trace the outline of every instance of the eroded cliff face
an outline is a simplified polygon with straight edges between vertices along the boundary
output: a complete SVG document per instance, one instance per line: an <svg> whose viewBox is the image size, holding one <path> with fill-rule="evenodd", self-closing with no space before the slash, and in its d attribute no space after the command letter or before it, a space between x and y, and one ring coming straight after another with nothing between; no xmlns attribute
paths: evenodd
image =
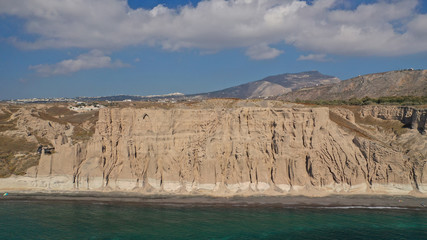
<svg viewBox="0 0 427 240"><path fill-rule="evenodd" d="M427 126L427 109L417 109L412 107L388 106L381 106L375 105L373 106L367 106L363 107L361 113L362 117L370 116L386 120L396 120L400 121L410 128L417 129L420 133L425 134Z"/></svg>
<svg viewBox="0 0 427 240"><path fill-rule="evenodd" d="M427 170L425 153L427 138L418 131L412 129L398 137L389 135L390 141L378 138L389 133L367 128L355 120L354 113L346 109L332 109L334 121L330 118L330 109L325 107L269 107L195 108L152 109L146 108L106 108L100 110L95 132L90 140L83 142L73 142L64 134L57 134L54 141L55 153L50 155L42 154L39 165L28 170L26 176L6 178L0 181L0 188L10 187L15 189L133 191L148 193L175 193L190 194L195 193L219 195L240 194L297 194L318 195L332 193L377 193L404 194L412 192L427 194ZM416 137L416 149L410 147ZM361 114L372 114L367 108Z"/></svg>

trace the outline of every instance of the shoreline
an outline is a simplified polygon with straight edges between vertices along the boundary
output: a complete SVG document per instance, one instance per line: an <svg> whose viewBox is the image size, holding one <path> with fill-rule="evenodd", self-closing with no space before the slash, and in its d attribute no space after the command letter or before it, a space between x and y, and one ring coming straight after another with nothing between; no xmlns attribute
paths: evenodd
<svg viewBox="0 0 427 240"><path fill-rule="evenodd" d="M317 197L312 197L300 195L276 196L261 195L255 196L234 196L222 197L206 195L167 195L157 194L147 195L131 193L115 192L12 192L5 196L1 195L0 202L22 201L43 202L63 202L67 203L74 202L100 203L109 204L131 204L153 206L201 207L271 207L294 208L346 208L351 209L355 208L394 209L412 209L427 210L427 198L403 195L332 195Z"/></svg>

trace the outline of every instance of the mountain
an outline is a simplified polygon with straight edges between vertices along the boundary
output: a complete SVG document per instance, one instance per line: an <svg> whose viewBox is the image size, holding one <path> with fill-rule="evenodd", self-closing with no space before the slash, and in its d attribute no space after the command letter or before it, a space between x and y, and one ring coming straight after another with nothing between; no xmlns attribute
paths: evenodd
<svg viewBox="0 0 427 240"><path fill-rule="evenodd" d="M306 71L308 72L294 73L288 73L271 76L269 76L263 79L232 87L221 90L211 92L186 95L180 93L176 93L163 95L141 96L129 95L103 96L104 97L79 97L74 100L81 101L121 101L125 100L140 101L155 101L164 99L175 100L198 98L206 99L207 98L238 98L242 99L253 98L257 98L274 97L303 88L326 85L340 82L340 79L333 76L325 75L317 71Z"/></svg>
<svg viewBox="0 0 427 240"><path fill-rule="evenodd" d="M109 96L87 97L79 97L67 99L57 98L48 99L50 98L19 99L13 100L13 102L24 103L39 103L56 102L79 101L124 101L128 100L135 101L172 101L190 99L224 98L238 98L242 99L255 98L275 97L303 88L327 85L340 82L340 80L336 77L322 74L317 71L306 71L308 72L279 74L280 75L269 76L263 79L232 87L221 90L211 92L185 95L181 93L173 93L161 95L140 96L138 95L117 95Z"/></svg>
<svg viewBox="0 0 427 240"><path fill-rule="evenodd" d="M289 73L271 76L265 78L260 80L217 91L193 95L194 96L198 96L206 98L239 98L243 99L250 98L261 98L281 95L293 91L297 89L316 86L340 82L340 80L334 76L324 75L317 71L306 71L308 72L294 73Z"/></svg>
<svg viewBox="0 0 427 240"><path fill-rule="evenodd" d="M181 98L185 96L183 93L168 93L170 94L156 95L141 96L137 95L119 95L109 96L89 97L78 97L74 99L77 101L122 101L126 100L139 101L146 101L164 99L168 99Z"/></svg>
<svg viewBox="0 0 427 240"><path fill-rule="evenodd" d="M402 70L371 74L360 76L332 84L322 86L305 88L285 94L279 97L279 99L293 101L297 99L304 100L347 100L353 98L359 98L368 97L375 98L389 96L427 96L427 70L417 70L408 69Z"/></svg>

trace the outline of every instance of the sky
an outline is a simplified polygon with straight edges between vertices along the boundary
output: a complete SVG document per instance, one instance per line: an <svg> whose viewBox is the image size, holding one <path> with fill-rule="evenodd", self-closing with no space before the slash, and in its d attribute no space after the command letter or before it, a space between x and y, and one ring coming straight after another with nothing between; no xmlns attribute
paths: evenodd
<svg viewBox="0 0 427 240"><path fill-rule="evenodd" d="M172 0L168 1L140 0L0 0L0 100L24 98L95 96L104 96L124 94L135 95L164 94L178 92L187 94L214 91L260 79L272 75L317 70L324 74L332 75L344 80L360 75L408 68L427 69L427 1L419 0L210 0Z"/></svg>

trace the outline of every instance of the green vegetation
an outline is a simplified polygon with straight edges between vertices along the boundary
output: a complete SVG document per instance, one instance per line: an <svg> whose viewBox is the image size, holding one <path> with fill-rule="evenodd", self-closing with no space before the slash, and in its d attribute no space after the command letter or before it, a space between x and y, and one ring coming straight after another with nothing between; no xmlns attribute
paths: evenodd
<svg viewBox="0 0 427 240"><path fill-rule="evenodd" d="M33 142L29 142L24 138L15 138L7 136L0 135L0 177L7 177L11 175L11 174L20 175L24 174L29 167L37 165L39 160L39 156L36 152L38 145Z"/></svg>
<svg viewBox="0 0 427 240"><path fill-rule="evenodd" d="M16 124L17 120L15 119L10 119L10 118L14 112L15 112L19 109L18 108L12 107L8 107L4 106L6 107L1 108L0 117L0 132L2 132L10 130L16 130Z"/></svg>
<svg viewBox="0 0 427 240"><path fill-rule="evenodd" d="M356 105L356 106L376 104L389 105L423 105L427 104L427 96L417 97L419 96L390 96L388 97L383 97L375 98L365 97L361 99L353 98L346 100L304 100L296 99L296 103L312 104L317 105Z"/></svg>
<svg viewBox="0 0 427 240"><path fill-rule="evenodd" d="M399 136L408 131L408 127L406 129L404 124L397 120L386 120L375 118L371 116L368 116L364 118L357 116L356 121L360 124L370 125L373 126L378 127L382 129L382 131L389 132L393 132L394 134Z"/></svg>
<svg viewBox="0 0 427 240"><path fill-rule="evenodd" d="M4 135L0 134L0 177L8 177L13 174L18 175L26 174L27 169L38 164L40 156L37 152L38 145L50 146L50 141L36 129L32 129L29 125L27 129L28 134L32 134L37 140L37 142L29 142L23 137L17 137L10 134ZM71 138L76 141L85 141L91 138L95 131L95 127L98 116L98 111L92 111L80 113L70 110L67 105L59 104L54 104L45 108L33 109L31 116L47 121L51 124L57 123L65 126L67 130L69 125L74 125L74 130ZM0 132L11 130L17 130L17 118L13 118L12 115L24 106L0 105ZM91 103L96 105L99 103Z"/></svg>
<svg viewBox="0 0 427 240"><path fill-rule="evenodd" d="M331 111L329 113L330 120L334 122L338 125L345 128L352 132L355 132L357 136L360 136L368 139L372 139L372 138L368 132L366 130L362 129L356 125L347 120L343 118L337 114Z"/></svg>
<svg viewBox="0 0 427 240"><path fill-rule="evenodd" d="M36 137L38 143L42 145L49 145L51 144L49 140L45 137L42 137L36 134L33 135Z"/></svg>
<svg viewBox="0 0 427 240"><path fill-rule="evenodd" d="M84 141L88 140L92 137L95 132L95 126L94 126L87 130L79 126L75 126L73 132L73 136L72 134L71 138L76 141Z"/></svg>
<svg viewBox="0 0 427 240"><path fill-rule="evenodd" d="M98 118L99 111L91 111L89 112L77 113L77 114L65 116L61 118L60 119L65 122L70 123L74 125L78 125L83 124L83 123L88 121L91 123L95 124Z"/></svg>
<svg viewBox="0 0 427 240"><path fill-rule="evenodd" d="M360 112L361 106L339 106L349 110L353 112L355 119L355 123L360 126L363 126L364 129L362 129L353 124L334 113L330 111L330 119L336 123L346 128L357 132L361 136L369 138L370 134L370 130L374 131L379 130L390 133L393 133L398 136L408 131L408 130L403 123L397 120L386 120L375 118L371 116L361 117Z"/></svg>
<svg viewBox="0 0 427 240"><path fill-rule="evenodd" d="M97 102L81 102L77 104L76 103L76 107L84 107L88 106L99 107L99 103Z"/></svg>
<svg viewBox="0 0 427 240"><path fill-rule="evenodd" d="M8 114L0 114L0 132L3 132L9 130L15 130L16 128L16 119L14 120L9 120L9 116L6 115Z"/></svg>
<svg viewBox="0 0 427 240"><path fill-rule="evenodd" d="M62 116L72 115L76 113L76 112L69 109L68 107L64 106L55 106L48 108L46 111L47 114L55 116L59 116L64 115Z"/></svg>
<svg viewBox="0 0 427 240"><path fill-rule="evenodd" d="M95 125L98 118L98 111L94 111L79 113L75 112L64 106L53 106L44 111L40 111L36 114L32 114L32 116L37 117L44 120L57 123L64 125L72 124L74 127L73 135L71 136L73 140L78 141L82 141L89 140L95 132ZM37 140L42 144L47 144L50 142L45 139L41 137L36 135ZM96 102L91 105L98 105Z"/></svg>
<svg viewBox="0 0 427 240"><path fill-rule="evenodd" d="M54 122L65 125L68 123L65 121L63 121L63 120L48 114L44 112L39 112L36 114L32 114L33 117L36 117L47 121Z"/></svg>
<svg viewBox="0 0 427 240"><path fill-rule="evenodd" d="M70 137L75 141L84 141L88 140L92 137L95 132L95 126L98 119L99 113L98 111L89 111L91 112L80 113L68 116L65 116L65 117L61 119L71 124L74 126L73 135Z"/></svg>
<svg viewBox="0 0 427 240"><path fill-rule="evenodd" d="M78 107L86 107L87 106L86 103L82 102L80 103L79 103L75 106Z"/></svg>

